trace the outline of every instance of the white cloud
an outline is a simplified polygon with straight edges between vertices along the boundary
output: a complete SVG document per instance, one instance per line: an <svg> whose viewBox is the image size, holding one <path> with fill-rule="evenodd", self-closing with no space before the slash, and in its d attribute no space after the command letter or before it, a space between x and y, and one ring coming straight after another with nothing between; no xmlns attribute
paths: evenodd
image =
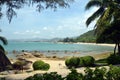
<svg viewBox="0 0 120 80"><path fill-rule="evenodd" d="M35 31L34 33L36 34L40 34L40 31Z"/></svg>
<svg viewBox="0 0 120 80"><path fill-rule="evenodd" d="M28 33L31 31L27 30L24 32Z"/></svg>
<svg viewBox="0 0 120 80"><path fill-rule="evenodd" d="M24 35L24 33L19 32L15 32L12 34L20 35Z"/></svg>
<svg viewBox="0 0 120 80"><path fill-rule="evenodd" d="M43 30L47 30L48 28L47 27L43 27Z"/></svg>
<svg viewBox="0 0 120 80"><path fill-rule="evenodd" d="M59 26L55 29L58 30L62 30L63 28L63 26Z"/></svg>
<svg viewBox="0 0 120 80"><path fill-rule="evenodd" d="M40 34L40 31L31 30L27 30L22 32L17 31L12 34L21 35L33 35Z"/></svg>

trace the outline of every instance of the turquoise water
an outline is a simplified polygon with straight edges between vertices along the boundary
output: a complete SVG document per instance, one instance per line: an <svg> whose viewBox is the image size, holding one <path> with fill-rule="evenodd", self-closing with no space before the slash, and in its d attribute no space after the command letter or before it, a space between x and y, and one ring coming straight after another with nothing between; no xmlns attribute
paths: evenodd
<svg viewBox="0 0 120 80"><path fill-rule="evenodd" d="M59 52L60 50L60 52L65 51L79 51L81 53L98 53L109 52L113 51L114 47L106 46L91 45L85 44L69 44L59 43L45 42L21 42L23 41L19 42L15 41L13 42L14 41L10 41L8 45L3 47L7 50L6 51L10 52L14 50L19 51L24 50L33 51L34 50L46 52L44 51L55 51Z"/></svg>

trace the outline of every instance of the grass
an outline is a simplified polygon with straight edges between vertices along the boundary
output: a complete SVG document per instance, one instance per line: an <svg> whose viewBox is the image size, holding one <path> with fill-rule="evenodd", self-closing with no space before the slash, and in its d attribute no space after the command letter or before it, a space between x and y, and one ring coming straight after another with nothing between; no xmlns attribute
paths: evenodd
<svg viewBox="0 0 120 80"><path fill-rule="evenodd" d="M107 58L103 58L103 59L96 60L95 63L97 66L104 66L108 65L107 60Z"/></svg>
<svg viewBox="0 0 120 80"><path fill-rule="evenodd" d="M107 63L107 58L103 58L103 59L96 60L95 63Z"/></svg>

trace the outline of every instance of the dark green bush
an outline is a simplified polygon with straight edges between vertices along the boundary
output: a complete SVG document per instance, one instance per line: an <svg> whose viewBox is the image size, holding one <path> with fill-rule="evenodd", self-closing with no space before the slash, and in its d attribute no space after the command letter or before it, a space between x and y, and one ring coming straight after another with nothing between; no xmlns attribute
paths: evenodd
<svg viewBox="0 0 120 80"><path fill-rule="evenodd" d="M98 69L98 67L94 69L87 68L83 71L86 72L84 74L80 73L78 73L75 69L71 69L71 71L67 76L63 78L61 75L57 74L57 72L54 72L42 74L36 74L33 76L31 76L25 79L26 80L120 80L120 67L114 66L110 66L110 68L106 69L108 68L100 67Z"/></svg>
<svg viewBox="0 0 120 80"><path fill-rule="evenodd" d="M50 65L46 63L42 62L44 61L38 60L40 61L35 61L33 64L33 69L36 70L48 70L50 67Z"/></svg>
<svg viewBox="0 0 120 80"><path fill-rule="evenodd" d="M69 58L65 60L65 64L68 68L70 65L70 58Z"/></svg>
<svg viewBox="0 0 120 80"><path fill-rule="evenodd" d="M103 68L95 68L95 70L88 68L85 69L85 74L83 80L107 80L105 78L106 72L106 68L102 67Z"/></svg>
<svg viewBox="0 0 120 80"><path fill-rule="evenodd" d="M93 66L95 61L95 59L91 56L86 56L84 57L80 57L80 61L79 65L82 66Z"/></svg>
<svg viewBox="0 0 120 80"><path fill-rule="evenodd" d="M61 75L57 74L57 72L50 72L52 73L47 73L43 74L43 76L44 80L64 80Z"/></svg>
<svg viewBox="0 0 120 80"><path fill-rule="evenodd" d="M45 63L43 66L43 70L49 70L50 66L48 63Z"/></svg>
<svg viewBox="0 0 120 80"><path fill-rule="evenodd" d="M116 64L120 64L120 56L118 55L111 54L107 59L108 64L114 64L112 65Z"/></svg>
<svg viewBox="0 0 120 80"><path fill-rule="evenodd" d="M111 66L109 70L106 75L107 80L120 80L120 67L115 66Z"/></svg>
<svg viewBox="0 0 120 80"><path fill-rule="evenodd" d="M33 76L31 76L25 79L26 80L43 80L43 75L41 74L36 74Z"/></svg>
<svg viewBox="0 0 120 80"><path fill-rule="evenodd" d="M5 77L1 77L0 80L6 80Z"/></svg>
<svg viewBox="0 0 120 80"><path fill-rule="evenodd" d="M79 66L80 59L77 57L71 57L73 58L66 59L65 63L68 68L77 67Z"/></svg>
<svg viewBox="0 0 120 80"><path fill-rule="evenodd" d="M38 74L33 75L35 76L31 76L25 79L26 80L63 80L65 79L61 77L63 76L57 74L57 72L52 72L50 73Z"/></svg>
<svg viewBox="0 0 120 80"><path fill-rule="evenodd" d="M70 73L65 77L66 79L64 80L83 80L83 74L82 73L78 73L75 69L71 69L71 73Z"/></svg>
<svg viewBox="0 0 120 80"><path fill-rule="evenodd" d="M83 57L78 58L80 59L79 66L84 66L85 61L84 63L84 57Z"/></svg>

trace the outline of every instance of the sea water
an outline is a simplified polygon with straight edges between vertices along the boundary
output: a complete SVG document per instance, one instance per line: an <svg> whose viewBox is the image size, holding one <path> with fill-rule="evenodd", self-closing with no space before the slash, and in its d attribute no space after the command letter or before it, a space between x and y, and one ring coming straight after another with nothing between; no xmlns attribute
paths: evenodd
<svg viewBox="0 0 120 80"><path fill-rule="evenodd" d="M53 54L54 53L53 52L60 56L60 55L64 56L71 55L69 54L64 54L62 53L69 52L74 52L72 53L76 52L80 52L81 55L90 54L90 53L93 54L93 53L95 54L107 52L112 52L114 48L115 47L109 46L94 45L90 44L81 44L65 43L61 43L57 42L59 43L49 42L33 42L17 41L9 41L7 46L4 46L5 50L8 52L12 52L13 50L18 51L26 50L27 51L40 51L47 55L49 55ZM50 53L51 51L52 53Z"/></svg>

